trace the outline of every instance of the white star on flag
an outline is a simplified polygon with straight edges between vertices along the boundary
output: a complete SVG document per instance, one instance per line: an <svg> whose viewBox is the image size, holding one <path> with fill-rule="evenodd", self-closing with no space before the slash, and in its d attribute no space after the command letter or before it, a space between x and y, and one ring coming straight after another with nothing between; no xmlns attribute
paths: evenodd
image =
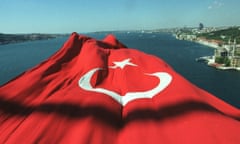
<svg viewBox="0 0 240 144"><path fill-rule="evenodd" d="M114 69L117 68L118 68L118 67L122 69L127 65L133 66L137 66L137 65L129 61L132 59L129 58L124 60L123 60L119 62L112 62L116 65L112 66L109 67Z"/></svg>

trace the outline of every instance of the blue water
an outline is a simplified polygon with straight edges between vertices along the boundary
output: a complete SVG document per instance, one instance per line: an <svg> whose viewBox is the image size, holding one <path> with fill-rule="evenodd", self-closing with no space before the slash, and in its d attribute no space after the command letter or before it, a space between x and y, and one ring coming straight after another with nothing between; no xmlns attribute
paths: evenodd
<svg viewBox="0 0 240 144"><path fill-rule="evenodd" d="M185 41L180 41L175 39L171 34L163 33L115 33L115 36L128 47L138 49L147 53L152 54L161 58L173 67L176 71L182 75L187 79L199 87L206 90L211 93L229 103L239 108L240 108L240 71L223 71L212 68L207 66L203 63L199 63L194 60L199 57L213 54L213 49L202 45L191 42ZM68 37L61 37L56 39L27 42L15 44L4 45L0 46L0 86L18 75L28 69L32 67L46 59L54 53L61 47ZM89 33L88 36L94 37L98 39L103 39L106 35L106 33Z"/></svg>

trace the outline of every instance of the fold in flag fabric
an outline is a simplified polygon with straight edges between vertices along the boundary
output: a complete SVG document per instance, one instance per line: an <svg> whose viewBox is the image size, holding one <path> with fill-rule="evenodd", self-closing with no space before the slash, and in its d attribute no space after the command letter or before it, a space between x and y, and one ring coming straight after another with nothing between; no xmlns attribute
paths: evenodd
<svg viewBox="0 0 240 144"><path fill-rule="evenodd" d="M113 35L109 35L104 39L100 41L86 36L73 33L60 50L43 62L0 87L0 143L9 144L21 143L28 144L44 143L91 144L151 144L155 143L162 144L240 144L240 110L228 104L196 86L177 73L165 62L159 58L134 49L128 48L116 39Z"/></svg>

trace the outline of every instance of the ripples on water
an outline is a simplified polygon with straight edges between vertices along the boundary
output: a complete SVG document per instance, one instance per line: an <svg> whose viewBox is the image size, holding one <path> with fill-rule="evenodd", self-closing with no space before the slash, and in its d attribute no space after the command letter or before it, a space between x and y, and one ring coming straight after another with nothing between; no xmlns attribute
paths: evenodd
<svg viewBox="0 0 240 144"><path fill-rule="evenodd" d="M154 33L150 34L142 33L115 33L115 36L128 47L138 49L147 53L152 54L161 58L173 67L176 71L182 75L191 82L213 94L233 105L240 108L240 97L239 93L240 85L240 72L236 71L225 71L217 70L211 67L206 66L205 64L196 62L195 59L199 57L213 54L213 49L208 47L197 44L192 42L176 40L171 34L161 33ZM16 76L46 59L54 53L61 47L68 37L61 37L56 39L36 41L14 44L4 45L0 46L0 86ZM95 38L100 39L104 38L108 33L92 33L87 35Z"/></svg>

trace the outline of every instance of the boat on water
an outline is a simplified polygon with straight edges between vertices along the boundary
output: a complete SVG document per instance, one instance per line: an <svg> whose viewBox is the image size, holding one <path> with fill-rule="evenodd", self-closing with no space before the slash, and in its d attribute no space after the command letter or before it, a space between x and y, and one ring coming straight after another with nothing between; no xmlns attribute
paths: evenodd
<svg viewBox="0 0 240 144"><path fill-rule="evenodd" d="M208 62L213 60L213 56L204 56L202 57L196 58L196 61L201 62Z"/></svg>

